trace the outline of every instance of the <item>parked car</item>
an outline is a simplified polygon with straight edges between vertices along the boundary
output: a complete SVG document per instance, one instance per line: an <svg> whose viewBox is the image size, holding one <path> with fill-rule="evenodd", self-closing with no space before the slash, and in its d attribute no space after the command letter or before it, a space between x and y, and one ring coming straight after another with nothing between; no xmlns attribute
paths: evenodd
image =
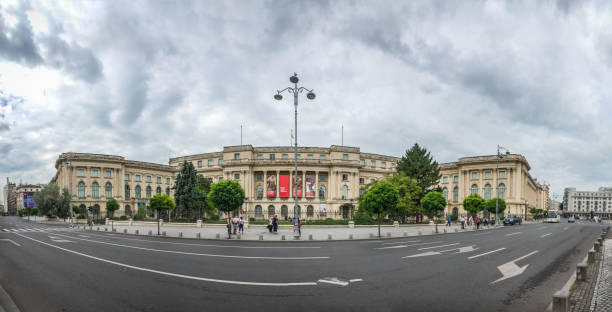
<svg viewBox="0 0 612 312"><path fill-rule="evenodd" d="M519 226L522 222L522 217L519 215L509 214L511 215L508 215L504 218L503 223L505 225L512 225L519 224Z"/></svg>
<svg viewBox="0 0 612 312"><path fill-rule="evenodd" d="M575 223L576 220L575 220L574 216L570 216L568 219L568 223Z"/></svg>

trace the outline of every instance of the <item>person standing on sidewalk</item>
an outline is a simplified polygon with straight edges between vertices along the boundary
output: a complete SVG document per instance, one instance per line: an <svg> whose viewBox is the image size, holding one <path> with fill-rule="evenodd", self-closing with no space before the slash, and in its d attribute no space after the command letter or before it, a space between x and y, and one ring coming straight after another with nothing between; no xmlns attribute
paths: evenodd
<svg viewBox="0 0 612 312"><path fill-rule="evenodd" d="M465 229L465 221L466 221L464 217L463 216L463 215L460 217L461 229Z"/></svg>
<svg viewBox="0 0 612 312"><path fill-rule="evenodd" d="M451 225L451 217L449 214L447 217L447 222L446 226L450 227Z"/></svg>
<svg viewBox="0 0 612 312"><path fill-rule="evenodd" d="M239 233L243 234L244 232L244 222L243 217L240 217L239 224Z"/></svg>
<svg viewBox="0 0 612 312"><path fill-rule="evenodd" d="M478 230L480 226L481 222L480 218L477 216L475 221L476 223L476 229Z"/></svg>
<svg viewBox="0 0 612 312"><path fill-rule="evenodd" d="M277 233L278 229L278 219L276 214L273 219L273 230L275 234Z"/></svg>
<svg viewBox="0 0 612 312"><path fill-rule="evenodd" d="M273 217L270 217L269 220L268 229L271 234L273 230Z"/></svg>

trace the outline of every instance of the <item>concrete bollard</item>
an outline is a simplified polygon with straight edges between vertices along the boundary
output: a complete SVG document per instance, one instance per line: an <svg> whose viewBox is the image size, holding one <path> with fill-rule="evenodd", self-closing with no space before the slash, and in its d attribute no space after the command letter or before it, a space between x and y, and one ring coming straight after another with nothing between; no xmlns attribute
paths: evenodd
<svg viewBox="0 0 612 312"><path fill-rule="evenodd" d="M183 233L181 232L179 232L178 235L179 238L182 238L183 237Z"/></svg>
<svg viewBox="0 0 612 312"><path fill-rule="evenodd" d="M576 274L576 280L581 281L585 281L587 276L587 264L583 262L578 264L577 263Z"/></svg>
<svg viewBox="0 0 612 312"><path fill-rule="evenodd" d="M301 240L301 236L294 236L294 238L293 236L294 240Z"/></svg>
<svg viewBox="0 0 612 312"><path fill-rule="evenodd" d="M458 229L456 228L454 230L456 234L458 231Z"/></svg>
<svg viewBox="0 0 612 312"><path fill-rule="evenodd" d="M432 230L432 234L435 234L437 232L434 230Z"/></svg>
<svg viewBox="0 0 612 312"><path fill-rule="evenodd" d="M166 236L166 231L162 231L162 236Z"/></svg>
<svg viewBox="0 0 612 312"><path fill-rule="evenodd" d="M313 235L311 234L309 234L308 237L309 240L313 240Z"/></svg>
<svg viewBox="0 0 612 312"><path fill-rule="evenodd" d="M127 229L124 229L123 233L126 234L127 234Z"/></svg>
<svg viewBox="0 0 612 312"><path fill-rule="evenodd" d="M418 231L418 235L421 236L422 234L422 232L420 231Z"/></svg>
<svg viewBox="0 0 612 312"><path fill-rule="evenodd" d="M281 241L282 239L283 241L286 239L285 235L282 235L281 237Z"/></svg>
<svg viewBox="0 0 612 312"><path fill-rule="evenodd" d="M152 234L152 230L149 230L148 233L149 236L153 235Z"/></svg>
<svg viewBox="0 0 612 312"><path fill-rule="evenodd" d="M408 236L408 233L407 232L403 232L403 236L406 237Z"/></svg>
<svg viewBox="0 0 612 312"><path fill-rule="evenodd" d="M387 232L386 235L387 238L390 238L391 237L391 233L389 232Z"/></svg>
<svg viewBox="0 0 612 312"><path fill-rule="evenodd" d="M99 231L100 229L100 227L97 227L96 230Z"/></svg>
<svg viewBox="0 0 612 312"><path fill-rule="evenodd" d="M600 242L595 242L594 245L594 249L596 253L599 253L601 249L601 247L599 243Z"/></svg>
<svg viewBox="0 0 612 312"><path fill-rule="evenodd" d="M349 240L353 240L353 234L349 234Z"/></svg>
<svg viewBox="0 0 612 312"><path fill-rule="evenodd" d="M199 233L196 233L196 238L199 239L201 238L201 233L197 232Z"/></svg>
<svg viewBox="0 0 612 312"><path fill-rule="evenodd" d="M259 235L259 240L263 240L263 235Z"/></svg>
<svg viewBox="0 0 612 312"><path fill-rule="evenodd" d="M202 219L198 219L196 223L196 227L201 228L202 226Z"/></svg>
<svg viewBox="0 0 612 312"><path fill-rule="evenodd" d="M447 233L447 230L445 229L442 230L444 231L442 232Z"/></svg>
<svg viewBox="0 0 612 312"><path fill-rule="evenodd" d="M399 226L399 222L398 221L394 221L393 223L393 227L398 228Z"/></svg>
<svg viewBox="0 0 612 312"><path fill-rule="evenodd" d="M374 234L373 233L369 233L369 238L374 238Z"/></svg>
<svg viewBox="0 0 612 312"><path fill-rule="evenodd" d="M220 235L218 232L215 237L216 239L220 239Z"/></svg>
<svg viewBox="0 0 612 312"><path fill-rule="evenodd" d="M135 230L135 235L139 235L139 230L137 230L139 229Z"/></svg>
<svg viewBox="0 0 612 312"><path fill-rule="evenodd" d="M603 246L603 238L598 238L597 240L600 246Z"/></svg>
<svg viewBox="0 0 612 312"><path fill-rule="evenodd" d="M241 239L241 234L237 234L237 239Z"/></svg>
<svg viewBox="0 0 612 312"><path fill-rule="evenodd" d="M112 232L117 232L117 230L118 229L114 228L113 227Z"/></svg>
<svg viewBox="0 0 612 312"><path fill-rule="evenodd" d="M553 304L552 311L555 312L565 312L569 311L570 306L569 303L569 291L565 290L563 291L559 291L555 292L553 296Z"/></svg>
<svg viewBox="0 0 612 312"><path fill-rule="evenodd" d="M587 263L590 264L594 263L595 259L595 253L594 249L592 249L588 251Z"/></svg>
<svg viewBox="0 0 612 312"><path fill-rule="evenodd" d="M332 240L332 235L330 234L328 234L328 240Z"/></svg>
<svg viewBox="0 0 612 312"><path fill-rule="evenodd" d="M354 221L349 221L348 223L348 227L351 228L355 228L355 226Z"/></svg>
<svg viewBox="0 0 612 312"><path fill-rule="evenodd" d="M104 228L104 231L108 231L108 228Z"/></svg>

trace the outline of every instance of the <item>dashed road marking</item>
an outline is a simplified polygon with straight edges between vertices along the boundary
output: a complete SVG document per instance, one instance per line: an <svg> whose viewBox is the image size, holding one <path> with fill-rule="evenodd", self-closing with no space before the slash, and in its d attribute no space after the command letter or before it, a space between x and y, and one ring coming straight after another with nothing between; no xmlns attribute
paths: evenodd
<svg viewBox="0 0 612 312"><path fill-rule="evenodd" d="M436 242L420 243L405 245L400 245L384 247L374 248L379 250L382 249L389 249L404 248L414 246L418 246L440 243L444 241L434 241Z"/></svg>
<svg viewBox="0 0 612 312"><path fill-rule="evenodd" d="M540 236L542 238L547 236L552 235L552 233L548 233Z"/></svg>
<svg viewBox="0 0 612 312"><path fill-rule="evenodd" d="M423 250L439 248L444 247L457 245L460 243L452 243L454 244L450 244L437 246L427 247L417 249L419 250Z"/></svg>
<svg viewBox="0 0 612 312"><path fill-rule="evenodd" d="M500 251L506 249L505 247L501 248L491 251L487 252L481 254L468 257L467 259L472 259L489 254Z"/></svg>
<svg viewBox="0 0 612 312"><path fill-rule="evenodd" d="M515 233L511 233L504 235L507 236L511 236L523 233L521 232L513 232Z"/></svg>

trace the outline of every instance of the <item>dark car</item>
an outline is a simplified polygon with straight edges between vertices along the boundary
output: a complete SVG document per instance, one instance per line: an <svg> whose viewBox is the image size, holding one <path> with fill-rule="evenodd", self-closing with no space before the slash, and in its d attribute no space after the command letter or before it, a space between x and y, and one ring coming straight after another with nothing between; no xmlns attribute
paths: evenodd
<svg viewBox="0 0 612 312"><path fill-rule="evenodd" d="M508 215L504 218L503 223L505 225L512 225L519 224L519 226L522 222L522 218L520 215L516 215L510 214L512 215Z"/></svg>

